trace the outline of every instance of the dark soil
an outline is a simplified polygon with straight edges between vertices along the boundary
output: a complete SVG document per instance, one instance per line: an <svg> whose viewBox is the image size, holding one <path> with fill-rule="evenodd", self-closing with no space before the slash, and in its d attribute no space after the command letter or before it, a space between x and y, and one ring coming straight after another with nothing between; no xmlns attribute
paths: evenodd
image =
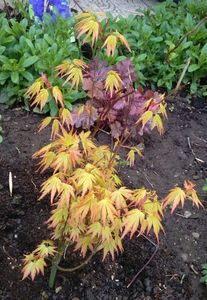
<svg viewBox="0 0 207 300"><path fill-rule="evenodd" d="M0 147L0 263L0 299L44 299L82 299L90 300L101 299L106 300L157 299L180 300L187 299L198 300L207 299L207 288L199 284L201 265L207 261L207 240L206 236L207 224L206 204L205 195L202 191L202 186L207 175L207 128L206 105L200 109L189 106L185 100L178 98L170 102L169 119L166 123L166 131L164 137L159 137L156 133L145 139L145 158L137 161L137 165L130 169L122 162L119 170L125 185L132 187L138 187L145 186L156 189L161 197L165 195L170 188L177 184L181 184L185 179L192 179L197 185L197 189L206 209L198 210L187 205L172 216L169 213L165 220L166 237L162 235L158 252L154 258L129 289L127 286L134 276L148 260L154 251L153 245L142 238L125 241L125 252L117 258L114 264L109 258L103 262L101 255L97 255L88 265L81 270L68 274L59 273L55 290L49 290L47 282L49 274L47 270L44 277L39 277L33 282L28 279L21 282L21 260L24 254L32 251L41 240L48 237L47 227L45 223L49 215L50 207L47 201L37 202L40 185L46 175L40 176L35 171L35 163L31 158L32 154L48 141L49 132L37 133L37 127L42 117L17 109L2 111L4 132L4 140ZM76 254L71 254L66 265L73 266L79 264L82 259ZM8 173L12 172L14 187L12 196L9 195L8 184ZM199 162L195 157L203 161Z"/></svg>

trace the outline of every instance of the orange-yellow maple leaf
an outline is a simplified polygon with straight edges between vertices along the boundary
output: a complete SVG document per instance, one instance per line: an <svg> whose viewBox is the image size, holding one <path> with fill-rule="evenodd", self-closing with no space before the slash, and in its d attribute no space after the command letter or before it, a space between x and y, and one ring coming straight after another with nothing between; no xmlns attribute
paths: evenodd
<svg viewBox="0 0 207 300"><path fill-rule="evenodd" d="M61 107L64 107L63 99L63 95L61 91L58 86L54 86L52 89L52 94L55 100L55 101L57 105L59 103Z"/></svg>
<svg viewBox="0 0 207 300"><path fill-rule="evenodd" d="M180 203L183 208L185 200L186 199L186 195L184 191L179 187L175 187L175 188L170 191L170 192L164 200L163 205L164 208L169 205L172 205L171 213L175 212L174 211Z"/></svg>
<svg viewBox="0 0 207 300"><path fill-rule="evenodd" d="M42 130L50 124L52 120L52 117L47 117L45 118L44 118L39 127L39 131L41 131Z"/></svg>
<svg viewBox="0 0 207 300"><path fill-rule="evenodd" d="M132 209L127 213L125 218L123 222L124 231L121 238L122 238L127 234L130 232L130 239L136 231L137 231L139 226L143 224L142 223L144 220L144 214L141 210L137 209Z"/></svg>
<svg viewBox="0 0 207 300"><path fill-rule="evenodd" d="M106 91L109 91L112 98L112 96L115 89L116 93L118 91L122 88L123 84L123 83L119 75L116 71L111 70L111 71L108 72L107 75L106 79L105 84Z"/></svg>

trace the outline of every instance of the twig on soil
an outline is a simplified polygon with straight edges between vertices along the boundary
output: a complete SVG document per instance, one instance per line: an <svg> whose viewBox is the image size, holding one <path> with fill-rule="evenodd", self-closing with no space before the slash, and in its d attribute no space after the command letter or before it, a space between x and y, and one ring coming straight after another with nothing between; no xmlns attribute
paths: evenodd
<svg viewBox="0 0 207 300"><path fill-rule="evenodd" d="M5 248L4 244L2 247L4 253L12 260L16 262L16 258L14 258L9 254Z"/></svg>
<svg viewBox="0 0 207 300"><path fill-rule="evenodd" d="M192 147L190 142L190 138L188 136L187 141L188 139L188 145L190 149L192 154L193 154L195 160L200 163L205 163L203 160L198 158L195 153Z"/></svg>
<svg viewBox="0 0 207 300"><path fill-rule="evenodd" d="M144 176L149 184L150 184L151 187L154 188L154 186L150 181L148 177L145 173L146 172L141 172L145 175Z"/></svg>
<svg viewBox="0 0 207 300"><path fill-rule="evenodd" d="M145 235L143 234L139 235L142 236L155 247L155 249L153 253L146 263L144 265L137 273L130 282L127 286L128 289L135 281L140 274L148 265L152 260L156 254L159 248L159 245L155 243Z"/></svg>
<svg viewBox="0 0 207 300"><path fill-rule="evenodd" d="M199 273L197 270L196 271L193 265L190 265L190 268L194 273L196 275L200 274Z"/></svg>

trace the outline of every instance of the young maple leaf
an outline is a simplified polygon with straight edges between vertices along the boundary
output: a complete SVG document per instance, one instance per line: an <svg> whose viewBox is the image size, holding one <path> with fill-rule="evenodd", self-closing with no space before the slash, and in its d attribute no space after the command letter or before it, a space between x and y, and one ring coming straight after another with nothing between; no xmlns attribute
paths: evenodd
<svg viewBox="0 0 207 300"><path fill-rule="evenodd" d="M28 88L25 94L25 96L30 96L28 97L32 98L40 93L40 91L43 87L44 85L42 80L41 77L37 79L36 79L34 83Z"/></svg>
<svg viewBox="0 0 207 300"><path fill-rule="evenodd" d="M107 75L105 82L105 85L106 91L109 91L111 96L111 98L115 89L116 93L117 91L121 90L123 83L119 75L116 71L115 71L112 70L108 72Z"/></svg>
<svg viewBox="0 0 207 300"><path fill-rule="evenodd" d="M66 222L68 219L68 209L67 205L65 205L61 207L58 207L52 211L52 215L47 222L47 223L51 223L50 224L49 228L52 228L61 227L62 225L65 226ZM56 237L57 239L57 236Z"/></svg>
<svg viewBox="0 0 207 300"><path fill-rule="evenodd" d="M144 213L141 210L137 209L133 209L128 212L127 213L125 218L124 219L123 223L124 231L121 238L123 239L125 235L129 233L130 231L130 239L136 231L137 231L139 226L142 225L143 222L145 217Z"/></svg>
<svg viewBox="0 0 207 300"><path fill-rule="evenodd" d="M145 202L146 202L148 195L147 190L144 188L140 188L142 189L138 189L134 190L133 197L134 195L133 199L133 203L137 206L142 207Z"/></svg>
<svg viewBox="0 0 207 300"><path fill-rule="evenodd" d="M82 131L79 135L80 139L83 149L86 154L97 147L95 145L90 138L91 131L90 133L90 131L84 132Z"/></svg>
<svg viewBox="0 0 207 300"><path fill-rule="evenodd" d="M52 89L52 94L55 100L55 101L57 105L59 103L61 107L64 107L63 99L63 95L61 91L58 86L54 86Z"/></svg>
<svg viewBox="0 0 207 300"><path fill-rule="evenodd" d="M119 40L120 40L122 44L124 44L129 51L130 53L131 51L131 50L128 43L126 39L123 35L116 31L117 32L110 33L106 39L102 47L103 49L106 45L107 49L107 55L109 56L114 55L118 39Z"/></svg>
<svg viewBox="0 0 207 300"><path fill-rule="evenodd" d="M62 64L56 67L56 70L58 73L62 78L66 77L66 79L63 85L70 81L71 83L71 90L74 86L77 89L79 85L79 83L83 81L83 69L84 71L87 67L87 66L82 60L78 59L74 59L71 61L66 61Z"/></svg>
<svg viewBox="0 0 207 300"><path fill-rule="evenodd" d="M126 187L122 187L117 190L113 192L112 191L111 198L112 200L115 204L117 210L126 209L127 209L126 198L127 200L130 199L132 196L132 191L126 188Z"/></svg>
<svg viewBox="0 0 207 300"><path fill-rule="evenodd" d="M51 137L52 139L56 139L54 138L58 135L60 128L60 124L58 120L56 119L54 119L52 126Z"/></svg>
<svg viewBox="0 0 207 300"><path fill-rule="evenodd" d="M40 110L42 110L48 101L49 97L49 93L47 89L43 88L42 88L36 96L34 100L31 105L34 106L34 105L36 106L40 106Z"/></svg>
<svg viewBox="0 0 207 300"><path fill-rule="evenodd" d="M107 220L110 220L113 224L116 216L117 216L117 212L110 199L106 197L107 198L105 198L98 202L98 207L99 205L101 219L103 223L104 227L106 224Z"/></svg>
<svg viewBox="0 0 207 300"><path fill-rule="evenodd" d="M73 118L71 113L68 109L64 108L62 109L60 109L59 114L61 125L64 126L66 124L69 130L70 126L73 126L74 125Z"/></svg>
<svg viewBox="0 0 207 300"><path fill-rule="evenodd" d="M164 230L162 224L161 224L159 215L157 213L153 213L149 215L146 220L146 222L147 232L148 234L152 227L153 229L153 230L157 239L158 242L159 240L159 233L161 229L164 233ZM141 231L145 229L143 228L142 228Z"/></svg>
<svg viewBox="0 0 207 300"><path fill-rule="evenodd" d="M42 194L40 198L38 199L40 200L46 196L47 194L51 194L51 205L53 202L54 198L56 194L60 194L60 193L62 189L62 183L60 179L58 178L58 174L55 174L53 175L43 183L41 191Z"/></svg>
<svg viewBox="0 0 207 300"><path fill-rule="evenodd" d="M164 132L164 129L162 120L159 115L160 114L155 114L152 120L152 124L151 127L152 131L156 126L157 128L157 129L161 136Z"/></svg>
<svg viewBox="0 0 207 300"><path fill-rule="evenodd" d="M73 177L77 182L79 188L81 188L82 194L83 195L85 195L87 191L92 189L97 180L95 175L90 172L88 172L84 169L81 169L79 168L75 170Z"/></svg>
<svg viewBox="0 0 207 300"><path fill-rule="evenodd" d="M75 247L75 251L76 251L80 249L82 255L84 258L86 254L88 249L91 249L89 250L93 251L93 246L92 242L91 237L89 234L88 236L82 235L84 236L80 236Z"/></svg>
<svg viewBox="0 0 207 300"><path fill-rule="evenodd" d="M110 34L106 39L103 45L102 46L103 49L106 45L107 49L107 56L114 56L117 43L117 38L114 34Z"/></svg>
<svg viewBox="0 0 207 300"><path fill-rule="evenodd" d="M39 131L43 130L45 128L51 123L52 119L52 117L47 117L45 118L44 118L39 127Z"/></svg>
<svg viewBox="0 0 207 300"><path fill-rule="evenodd" d="M79 38L83 35L86 34L85 39L84 37L83 44L86 42L87 42L90 37L92 38L92 47L94 44L98 39L98 38L100 31L100 23L99 23L97 14L95 14L91 12L84 12L76 16L76 19L80 20L75 26L75 28L78 34L77 38Z"/></svg>
<svg viewBox="0 0 207 300"><path fill-rule="evenodd" d="M53 241L49 240L43 240L41 244L39 245L38 246L33 253L38 253L39 256L43 258L50 256L50 255L53 256L56 252Z"/></svg>
<svg viewBox="0 0 207 300"><path fill-rule="evenodd" d="M170 191L170 192L164 200L163 205L164 208L169 205L172 205L171 213L175 212L174 211L180 203L183 208L185 200L186 199L186 195L184 191L179 187L175 187L175 188Z"/></svg>
<svg viewBox="0 0 207 300"><path fill-rule="evenodd" d="M137 124L141 122L142 124L143 129L144 127L147 123L148 122L151 120L152 120L153 116L153 112L149 110L145 112L144 112L141 117L140 117L136 123Z"/></svg>
<svg viewBox="0 0 207 300"><path fill-rule="evenodd" d="M137 154L141 157L143 157L141 150L137 147L134 147L128 152L127 159L129 161L130 167L134 166L135 158L135 154Z"/></svg>
<svg viewBox="0 0 207 300"><path fill-rule="evenodd" d="M186 180L184 183L184 187L186 192L187 197L191 199L194 205L195 204L199 209L199 206L203 207L203 205L199 199L197 195L195 188L194 190L195 184L193 184L190 180Z"/></svg>
<svg viewBox="0 0 207 300"><path fill-rule="evenodd" d="M39 164L40 167L38 168L41 170L41 174L43 172L50 167L51 167L51 166L54 161L56 157L56 154L54 152L50 151L49 151L45 153L42 159Z"/></svg>
<svg viewBox="0 0 207 300"><path fill-rule="evenodd" d="M69 205L71 198L75 198L75 191L73 186L69 184L65 183L62 183L61 187L62 189L61 188L61 193L59 197L60 197L59 203L62 207L63 206L66 204L67 207L69 207Z"/></svg>
<svg viewBox="0 0 207 300"><path fill-rule="evenodd" d="M32 253L28 255L25 255L25 257L23 260L24 266L22 270L23 276L22 280L23 280L29 276L31 277L32 281L36 278L34 277L40 273L42 273L44 276L44 267L46 267L46 263L44 260L44 258L36 256L34 253Z"/></svg>

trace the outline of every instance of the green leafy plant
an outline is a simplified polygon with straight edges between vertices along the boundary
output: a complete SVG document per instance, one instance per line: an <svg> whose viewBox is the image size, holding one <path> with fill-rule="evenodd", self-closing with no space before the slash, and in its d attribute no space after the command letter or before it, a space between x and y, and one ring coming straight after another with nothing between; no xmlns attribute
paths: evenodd
<svg viewBox="0 0 207 300"><path fill-rule="evenodd" d="M25 18L20 21L13 19L8 20L3 13L0 16L0 24L1 28L0 37L0 78L1 92L3 103L12 104L16 101L20 100L21 101L27 87L33 82L35 78L41 75L44 70L54 83L56 80L53 75L55 66L61 63L66 57L77 57L79 54L79 50L74 40L73 26L74 20L72 17L67 20L57 17L56 22L53 22L52 17L48 15L45 15L44 22L43 24L29 23L28 19ZM73 95L67 98L69 102L73 96Z"/></svg>
<svg viewBox="0 0 207 300"><path fill-rule="evenodd" d="M201 270L202 275L200 281L202 283L206 284L207 286L207 264L203 264L202 267L202 272Z"/></svg>
<svg viewBox="0 0 207 300"><path fill-rule="evenodd" d="M207 180L206 178L205 183L203 187L203 191L206 192L207 192Z"/></svg>
<svg viewBox="0 0 207 300"><path fill-rule="evenodd" d="M190 64L181 83L188 89L191 94L198 94L203 96L207 96L206 70L207 72L207 46L206 42L207 36L207 27L205 21L191 34L185 35L194 30L202 18L206 17L206 1L201 0L196 2L192 0L183 0L178 5L169 0L153 7L153 13L152 9L145 11L143 16L138 16L120 17L115 23L113 16L109 24L113 30L119 29L122 32L124 32L132 51L132 58L139 80L139 84L149 86L153 89L159 88L163 88L170 92L175 87L182 72L189 59L190 59ZM123 48L115 53L114 60L123 59L123 56L128 57L129 55ZM181 38L185 37L181 43L176 47Z"/></svg>

